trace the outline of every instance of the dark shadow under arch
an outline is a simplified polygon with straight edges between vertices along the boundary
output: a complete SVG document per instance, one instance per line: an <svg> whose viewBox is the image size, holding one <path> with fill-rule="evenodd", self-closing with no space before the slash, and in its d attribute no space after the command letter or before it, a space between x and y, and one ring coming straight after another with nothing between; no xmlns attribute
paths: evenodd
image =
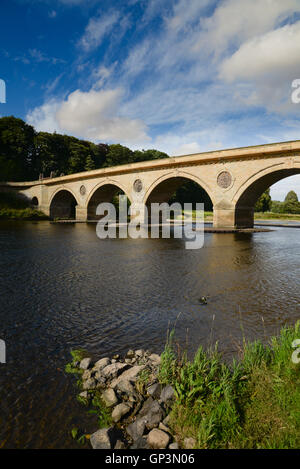
<svg viewBox="0 0 300 469"><path fill-rule="evenodd" d="M37 197L33 197L31 200L31 204L32 206L37 207L39 204L38 198Z"/></svg>
<svg viewBox="0 0 300 469"><path fill-rule="evenodd" d="M117 214L118 216L118 201L117 196L125 192L118 186L114 184L109 183L101 186L95 190L90 199L88 203L87 212L87 216L88 220L97 220L102 218L96 214L96 210L99 204L106 202L112 203L115 205Z"/></svg>
<svg viewBox="0 0 300 469"><path fill-rule="evenodd" d="M171 177L164 180L156 186L149 195L146 201L146 205L148 210L149 217L151 213L151 203L161 203L165 202L169 203L178 202L183 206L184 203L192 203L194 209L196 203L204 203L204 207L206 211L213 211L213 203L207 191L198 183L186 177L181 176L177 177Z"/></svg>
<svg viewBox="0 0 300 469"><path fill-rule="evenodd" d="M56 193L51 202L50 209L50 218L55 219L55 218L62 219L76 219L76 208L77 202L75 198L72 193L67 190L61 190Z"/></svg>

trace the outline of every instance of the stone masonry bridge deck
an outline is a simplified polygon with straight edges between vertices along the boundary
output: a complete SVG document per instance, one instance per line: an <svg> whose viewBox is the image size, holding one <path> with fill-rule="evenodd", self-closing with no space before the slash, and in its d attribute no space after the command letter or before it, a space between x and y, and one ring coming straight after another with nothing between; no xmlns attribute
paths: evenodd
<svg viewBox="0 0 300 469"><path fill-rule="evenodd" d="M100 202L110 202L115 194L120 190L125 193L136 210L141 221L144 219L144 208L154 202L167 202L178 187L186 181L195 181L208 193L213 205L213 227L231 227L244 228L253 227L254 219L254 205L259 196L270 186L283 178L300 173L300 141L287 142L223 150L122 165L58 177L28 182L9 182L1 184L1 189L17 191L22 194L47 215L53 218L71 218L82 221L96 219L96 208Z"/></svg>

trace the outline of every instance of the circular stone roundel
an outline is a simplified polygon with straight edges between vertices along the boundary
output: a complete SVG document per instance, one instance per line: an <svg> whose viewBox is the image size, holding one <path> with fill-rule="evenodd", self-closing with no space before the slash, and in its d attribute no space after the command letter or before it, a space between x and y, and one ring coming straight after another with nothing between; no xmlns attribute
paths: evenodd
<svg viewBox="0 0 300 469"><path fill-rule="evenodd" d="M218 175L217 179L217 183L221 188L226 189L230 186L232 182L232 178L231 174L227 171L223 171Z"/></svg>
<svg viewBox="0 0 300 469"><path fill-rule="evenodd" d="M135 192L141 192L143 188L143 185L141 180L140 179L136 179L133 185Z"/></svg>
<svg viewBox="0 0 300 469"><path fill-rule="evenodd" d="M86 188L83 184L80 188L80 193L83 197L86 193Z"/></svg>

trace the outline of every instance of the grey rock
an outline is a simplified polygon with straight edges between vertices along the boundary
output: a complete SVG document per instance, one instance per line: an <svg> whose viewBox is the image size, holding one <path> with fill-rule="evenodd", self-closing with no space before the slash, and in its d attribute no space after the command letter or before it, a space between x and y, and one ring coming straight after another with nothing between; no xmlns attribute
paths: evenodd
<svg viewBox="0 0 300 469"><path fill-rule="evenodd" d="M163 386L159 383L156 383L147 388L147 393L154 398L159 398L161 393L162 387Z"/></svg>
<svg viewBox="0 0 300 469"><path fill-rule="evenodd" d="M138 438L142 437L143 433L144 433L145 427L146 422L144 418L136 418L138 419L134 422L127 426L126 430L127 432L133 440L134 441L138 440Z"/></svg>
<svg viewBox="0 0 300 469"><path fill-rule="evenodd" d="M118 403L118 399L116 395L114 390L110 388L108 388L103 392L101 396L107 407L112 407Z"/></svg>
<svg viewBox="0 0 300 469"><path fill-rule="evenodd" d="M119 354L115 354L112 358L116 360L119 360L120 356Z"/></svg>
<svg viewBox="0 0 300 469"><path fill-rule="evenodd" d="M84 391L80 393L79 396L85 399L88 399L89 396L87 391Z"/></svg>
<svg viewBox="0 0 300 469"><path fill-rule="evenodd" d="M179 448L179 446L177 442L173 442L175 443L171 443L169 446L169 449L174 450L180 449Z"/></svg>
<svg viewBox="0 0 300 469"><path fill-rule="evenodd" d="M162 408L156 400L155 400L151 397L149 397L144 404L138 416L145 417L146 421L146 427L150 430L159 425L160 421L163 419L164 413L163 409Z"/></svg>
<svg viewBox="0 0 300 469"><path fill-rule="evenodd" d="M91 362L91 358L83 358L85 359L81 360L80 365L79 364L80 369L87 370L89 367Z"/></svg>
<svg viewBox="0 0 300 469"><path fill-rule="evenodd" d="M82 389L85 390L95 389L96 385L97 384L95 379L91 378L85 381L83 381L82 385Z"/></svg>
<svg viewBox="0 0 300 469"><path fill-rule="evenodd" d="M123 393L130 395L135 394L135 389L131 382L129 380L125 379L123 380L121 380L116 386L117 389Z"/></svg>
<svg viewBox="0 0 300 469"><path fill-rule="evenodd" d="M133 444L130 448L131 449L150 449L150 447L147 441L147 438L145 437L139 437Z"/></svg>
<svg viewBox="0 0 300 469"><path fill-rule="evenodd" d="M111 387L114 388L123 380L131 381L134 382L136 381L139 374L145 367L144 365L136 365L132 367L123 372L124 368L121 370L122 372L120 375L111 382ZM128 365L124 364L123 365L124 367L128 367Z"/></svg>
<svg viewBox="0 0 300 469"><path fill-rule="evenodd" d="M138 357L143 357L144 353L143 349L140 349L135 351L135 355Z"/></svg>
<svg viewBox="0 0 300 469"><path fill-rule="evenodd" d="M194 449L195 445L196 445L196 441L195 439L191 437L188 437L184 439L184 448L187 449Z"/></svg>
<svg viewBox="0 0 300 469"><path fill-rule="evenodd" d="M135 352L131 349L129 350L128 351L126 355L126 358L134 358L135 354Z"/></svg>
<svg viewBox="0 0 300 469"><path fill-rule="evenodd" d="M131 409L131 407L127 404L123 403L119 403L114 409L112 413L112 418L114 422L117 422L121 420L122 418L123 417L128 414Z"/></svg>
<svg viewBox="0 0 300 469"><path fill-rule="evenodd" d="M115 443L114 449L117 450L125 449L126 447L124 442L120 440L117 440L116 445Z"/></svg>
<svg viewBox="0 0 300 469"><path fill-rule="evenodd" d="M149 356L149 360L156 366L160 365L161 361L161 357L157 354L152 354Z"/></svg>
<svg viewBox="0 0 300 469"><path fill-rule="evenodd" d="M92 376L92 371L87 369L87 370L84 371L82 375L82 380L87 380L91 378Z"/></svg>
<svg viewBox="0 0 300 469"><path fill-rule="evenodd" d="M123 371L128 368L128 365L123 363L115 363L110 365L109 365L102 369L102 374L105 378L112 379L116 377Z"/></svg>
<svg viewBox="0 0 300 469"><path fill-rule="evenodd" d="M170 421L170 414L169 414L164 418L163 422L164 426L165 424L167 427Z"/></svg>
<svg viewBox="0 0 300 469"><path fill-rule="evenodd" d="M117 360L116 359L112 359L111 362L113 364L117 362Z"/></svg>
<svg viewBox="0 0 300 469"><path fill-rule="evenodd" d="M170 427L168 427L161 422L159 424L159 429L167 433L171 434L171 432L169 428Z"/></svg>
<svg viewBox="0 0 300 469"><path fill-rule="evenodd" d="M110 359L107 357L106 357L99 360L95 363L93 368L95 371L99 371L101 370L110 364Z"/></svg>
<svg viewBox="0 0 300 469"><path fill-rule="evenodd" d="M111 449L112 447L110 435L110 429L106 428L99 430L91 435L90 440L93 449Z"/></svg>
<svg viewBox="0 0 300 469"><path fill-rule="evenodd" d="M161 430L155 428L155 429L151 430L148 435L147 437L147 441L150 447L156 449L165 449L168 445L170 441L170 437L168 434Z"/></svg>
<svg viewBox="0 0 300 469"><path fill-rule="evenodd" d="M173 387L171 385L167 385L167 386L163 388L160 396L160 400L167 405L171 403L175 396Z"/></svg>
<svg viewBox="0 0 300 469"><path fill-rule="evenodd" d="M94 376L95 379L100 383L101 383L105 384L106 380L106 378L102 375L101 371L97 371Z"/></svg>

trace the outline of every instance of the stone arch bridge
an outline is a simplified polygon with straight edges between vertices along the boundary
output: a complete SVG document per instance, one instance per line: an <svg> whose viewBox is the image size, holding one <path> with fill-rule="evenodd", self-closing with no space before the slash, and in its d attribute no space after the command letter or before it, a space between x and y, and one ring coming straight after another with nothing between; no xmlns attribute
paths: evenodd
<svg viewBox="0 0 300 469"><path fill-rule="evenodd" d="M178 187L188 180L195 181L208 193L213 205L213 227L236 227L240 228L253 227L254 219L254 205L259 196L274 183L286 177L300 173L300 141L287 142L209 152L123 165L52 178L46 178L38 181L5 183L1 184L2 189L18 191L51 218L69 218L83 221L96 220L96 208L100 202L110 202L113 196L120 190L126 194L132 205L140 211L138 216L142 221L144 217L143 206L150 206L151 202L167 202Z"/></svg>

